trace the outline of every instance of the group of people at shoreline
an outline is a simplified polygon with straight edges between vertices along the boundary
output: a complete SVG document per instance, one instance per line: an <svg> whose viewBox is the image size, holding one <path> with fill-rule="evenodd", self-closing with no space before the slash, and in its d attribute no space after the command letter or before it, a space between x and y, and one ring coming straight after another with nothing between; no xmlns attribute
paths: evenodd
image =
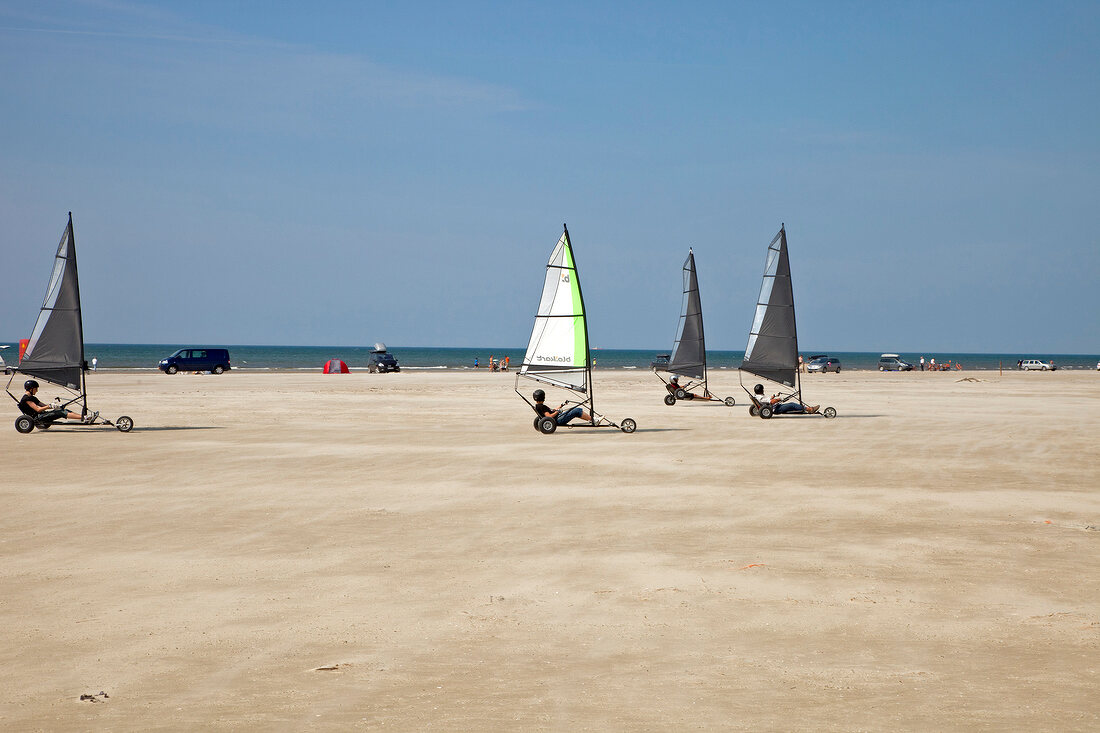
<svg viewBox="0 0 1100 733"><path fill-rule="evenodd" d="M488 367L490 371L494 372L498 371L505 372L509 370L510 358L508 355L500 359L496 359L494 354L490 354L488 361ZM473 365L475 369L480 368L480 363L478 357L475 357Z"/></svg>

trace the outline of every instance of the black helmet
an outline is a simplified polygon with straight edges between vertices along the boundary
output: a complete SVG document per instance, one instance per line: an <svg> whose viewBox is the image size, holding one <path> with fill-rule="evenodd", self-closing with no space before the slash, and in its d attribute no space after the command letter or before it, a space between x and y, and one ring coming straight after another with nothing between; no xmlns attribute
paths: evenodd
<svg viewBox="0 0 1100 733"><path fill-rule="evenodd" d="M762 395L764 392L764 388L762 384L757 384L754 388L754 393Z"/></svg>
<svg viewBox="0 0 1100 733"><path fill-rule="evenodd" d="M533 393L533 397L535 401L543 401L545 398L545 394L544 390L540 389L536 389Z"/></svg>
<svg viewBox="0 0 1100 733"><path fill-rule="evenodd" d="M34 380L27 380L24 384L24 389L28 391L32 389L36 389L40 386L38 382Z"/></svg>

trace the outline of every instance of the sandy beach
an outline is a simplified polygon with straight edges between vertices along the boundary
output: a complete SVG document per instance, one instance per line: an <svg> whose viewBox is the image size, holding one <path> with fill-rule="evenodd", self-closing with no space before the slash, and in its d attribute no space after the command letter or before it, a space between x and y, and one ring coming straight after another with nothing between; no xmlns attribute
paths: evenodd
<svg viewBox="0 0 1100 733"><path fill-rule="evenodd" d="M838 408L839 417L751 418L734 372L712 374L712 389L739 404L662 404L663 388L650 372L596 372L597 407L613 419L636 418L637 433L578 429L538 434L508 375L481 373L163 375L102 372L88 375L92 408L134 417L135 431L61 426L24 436L13 430L14 404L0 431L3 470L0 539L0 728L7 730L938 730L1097 730L1100 719L1100 373L845 373L805 377L806 400Z"/></svg>

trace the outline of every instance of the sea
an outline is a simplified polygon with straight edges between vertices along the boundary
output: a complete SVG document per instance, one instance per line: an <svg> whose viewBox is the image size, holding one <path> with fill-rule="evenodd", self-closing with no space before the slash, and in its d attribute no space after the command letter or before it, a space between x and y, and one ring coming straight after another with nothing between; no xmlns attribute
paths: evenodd
<svg viewBox="0 0 1100 733"><path fill-rule="evenodd" d="M158 362L180 348L191 346L222 347L229 349L233 368L248 371L320 371L328 359L342 359L352 371L366 371L371 346L309 346L197 344L124 344L86 343L85 356L89 363L95 356L98 370L156 370ZM496 361L508 356L513 371L522 361L526 347L439 348L431 347L393 346L388 349L398 360L403 370L471 371L477 358L480 368L487 368L490 356ZM934 357L939 364L949 361L967 370L1015 369L1018 359L1038 359L1052 361L1059 369L1096 370L1100 355L1037 353L990 353L924 352L926 361ZM593 349L592 354L596 370L646 370L659 353L668 354L668 348L652 350L638 349ZM830 352L823 350L805 350L803 356L826 354L839 359L843 370L864 371L877 369L879 352ZM744 351L707 351L708 370L736 370L743 359ZM0 342L0 347L8 343L12 348L0 350L0 354L10 366L17 361L18 341ZM922 354L916 352L900 353L902 359L917 365Z"/></svg>

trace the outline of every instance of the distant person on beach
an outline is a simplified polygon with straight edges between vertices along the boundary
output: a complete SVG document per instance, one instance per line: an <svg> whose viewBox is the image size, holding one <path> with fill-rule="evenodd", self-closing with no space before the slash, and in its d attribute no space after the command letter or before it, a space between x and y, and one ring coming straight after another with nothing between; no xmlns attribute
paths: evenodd
<svg viewBox="0 0 1100 733"><path fill-rule="evenodd" d="M591 422L591 416L583 410L579 404L568 410L563 411L564 405L560 406L558 410L553 410L544 404L545 396L545 391L538 389L533 392L533 396L535 403L535 410L540 417L552 417L558 425L565 425L572 420L578 417L585 421Z"/></svg>
<svg viewBox="0 0 1100 733"><path fill-rule="evenodd" d="M475 357L474 360L474 365L475 369L479 368L479 362L477 357Z"/></svg>
<svg viewBox="0 0 1100 733"><path fill-rule="evenodd" d="M920 358L920 370L923 371L925 370L925 359L923 355Z"/></svg>
<svg viewBox="0 0 1100 733"><path fill-rule="evenodd" d="M510 356L506 355L504 359L503 366L503 370L506 371L508 370L510 361Z"/></svg>
<svg viewBox="0 0 1100 733"><path fill-rule="evenodd" d="M757 384L754 388L754 399L761 405L770 405L774 414L813 414L818 412L819 405L807 406L796 400L792 400L784 402L779 395L774 395L769 399L765 398L764 388L762 384Z"/></svg>
<svg viewBox="0 0 1100 733"><path fill-rule="evenodd" d="M93 357L91 361L92 369L94 373L97 369L97 357Z"/></svg>
<svg viewBox="0 0 1100 733"><path fill-rule="evenodd" d="M798 357L798 371L801 373L805 373L805 367L803 357L801 354Z"/></svg>
<svg viewBox="0 0 1100 733"><path fill-rule="evenodd" d="M52 408L42 402L35 396L40 386L36 380L29 380L24 383L25 393L18 403L20 409L25 415L36 416L41 419L51 421L61 419L80 421L90 424L99 416L98 412L90 413L87 418L82 418L78 413L68 411L63 408Z"/></svg>
<svg viewBox="0 0 1100 733"><path fill-rule="evenodd" d="M930 370L936 370L936 361L934 357L931 357L930 362Z"/></svg>

